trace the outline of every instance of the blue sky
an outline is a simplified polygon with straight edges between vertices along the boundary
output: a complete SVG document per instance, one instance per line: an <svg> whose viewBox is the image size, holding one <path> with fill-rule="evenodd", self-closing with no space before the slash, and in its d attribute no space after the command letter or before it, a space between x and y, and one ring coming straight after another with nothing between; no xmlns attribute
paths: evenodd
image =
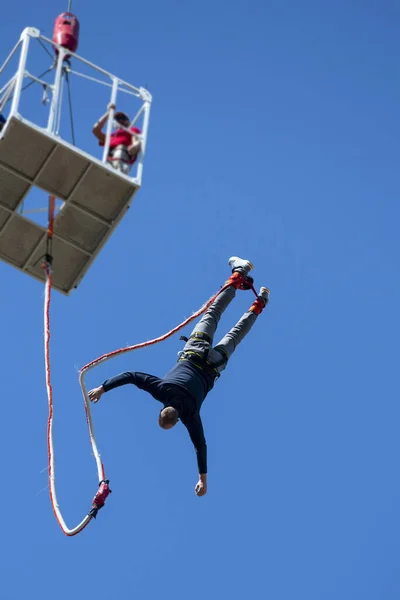
<svg viewBox="0 0 400 600"><path fill-rule="evenodd" d="M109 393L93 410L96 433L113 493L97 520L76 538L65 538L53 517L48 496L46 440L47 404L43 360L42 285L1 262L2 352L2 542L0 551L1 599L86 597L93 594L122 599L269 598L273 600L393 600L400 594L398 390L399 289L399 132L398 35L400 5L389 0L250 2L154 3L112 4L74 1L72 8L81 21L80 54L131 82L148 87L154 98L142 188L125 218L79 287L68 299L53 293L52 318L52 361L55 408L54 425L58 498L67 523L72 527L85 515L97 484L77 378L77 369L103 353L161 335L184 319L218 289L229 273L227 262L232 253L253 260L256 285L271 287L271 302L205 402L202 413L209 453L209 492L200 499L193 492L197 477L195 455L183 426L166 433L157 426L158 403L132 386ZM162 375L171 367L181 346L177 336L156 347L115 359L88 375L89 387L125 369ZM8 5L0 39L1 56L5 57L26 25L36 26L50 36L55 17L66 7L24 2ZM73 94L78 144L100 156L90 129L106 105L74 82ZM222 335L249 306L252 295L242 292L224 316L219 331ZM41 119L40 93L31 109Z"/></svg>

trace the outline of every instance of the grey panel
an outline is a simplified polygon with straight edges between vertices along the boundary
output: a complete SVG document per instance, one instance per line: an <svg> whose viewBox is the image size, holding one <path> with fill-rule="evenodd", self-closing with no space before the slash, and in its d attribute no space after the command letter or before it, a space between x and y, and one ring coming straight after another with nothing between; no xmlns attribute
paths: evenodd
<svg viewBox="0 0 400 600"><path fill-rule="evenodd" d="M67 202L56 217L55 222L54 230L56 234L76 244L88 252L93 253L103 238L109 232L109 226L97 221L91 216L83 212Z"/></svg>
<svg viewBox="0 0 400 600"><path fill-rule="evenodd" d="M89 167L90 163L84 156L77 154L67 147L63 145L59 144L37 179L37 185L57 196L56 197L64 200L68 198L84 172Z"/></svg>
<svg viewBox="0 0 400 600"><path fill-rule="evenodd" d="M29 190L30 184L23 180L18 175L5 170L0 163L0 204L14 210L24 197L28 190Z"/></svg>
<svg viewBox="0 0 400 600"><path fill-rule="evenodd" d="M4 209L0 207L0 231L2 228L7 220L11 216L9 212Z"/></svg>
<svg viewBox="0 0 400 600"><path fill-rule="evenodd" d="M0 163L4 163L24 175L33 180L56 144L56 141L51 139L25 124L13 118L8 127L4 138L0 140Z"/></svg>
<svg viewBox="0 0 400 600"><path fill-rule="evenodd" d="M92 167L85 175L78 187L71 196L70 200L80 206L90 210L110 223L116 219L135 191L137 186L122 179L117 173L115 174L95 164Z"/></svg>
<svg viewBox="0 0 400 600"><path fill-rule="evenodd" d="M0 235L0 256L18 267L22 268L43 235L44 231L42 228L19 215L14 214L5 226Z"/></svg>
<svg viewBox="0 0 400 600"><path fill-rule="evenodd" d="M53 254L54 258L53 263L52 281L53 287L66 294L70 292L74 282L86 265L90 258L81 251L58 239L53 239ZM46 251L45 240L33 254L31 263L27 270L28 273L45 281L45 274L42 266L42 259Z"/></svg>

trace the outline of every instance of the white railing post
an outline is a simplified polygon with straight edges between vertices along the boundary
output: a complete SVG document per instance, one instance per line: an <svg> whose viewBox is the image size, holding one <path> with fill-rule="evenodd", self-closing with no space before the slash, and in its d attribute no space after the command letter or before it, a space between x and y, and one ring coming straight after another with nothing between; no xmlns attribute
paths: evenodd
<svg viewBox="0 0 400 600"><path fill-rule="evenodd" d="M57 61L57 65L54 83L53 88L52 100L51 102L49 116L47 130L50 133L54 134L54 130L57 124L56 119L58 113L59 107L60 93L62 73L64 57L66 52L63 47L60 47L58 56Z"/></svg>
<svg viewBox="0 0 400 600"><path fill-rule="evenodd" d="M5 91L3 96L0 100L0 113L2 113L10 98L14 90L15 86L15 75L12 80L8 83L8 86ZM3 93L1 89L0 94Z"/></svg>
<svg viewBox="0 0 400 600"><path fill-rule="evenodd" d="M22 37L21 35L20 39L8 56L0 68L0 74L3 72L11 60L18 49L22 42Z"/></svg>
<svg viewBox="0 0 400 600"><path fill-rule="evenodd" d="M10 112L10 116L18 114L19 103L24 79L25 75L26 65L29 47L30 37L28 31L26 29L21 35L22 42L18 70L16 75L14 92L13 99Z"/></svg>
<svg viewBox="0 0 400 600"><path fill-rule="evenodd" d="M110 143L110 139L112 131L113 122L115 111L113 108L109 113L108 117L106 134L106 138L104 147L103 158L103 162L107 162L109 151ZM110 103L116 105L118 87L119 81L117 78L113 78L113 82L111 95L111 99Z"/></svg>
<svg viewBox="0 0 400 600"><path fill-rule="evenodd" d="M145 90L141 90L144 97L144 114L143 123L142 140L138 166L137 171L137 181L139 185L141 185L143 172L143 161L145 153L146 148L149 123L151 103L151 95Z"/></svg>

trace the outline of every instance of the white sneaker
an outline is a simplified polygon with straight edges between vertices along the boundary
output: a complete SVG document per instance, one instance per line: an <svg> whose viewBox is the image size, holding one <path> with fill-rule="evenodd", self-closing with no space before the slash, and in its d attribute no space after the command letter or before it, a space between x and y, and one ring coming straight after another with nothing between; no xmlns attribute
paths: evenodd
<svg viewBox="0 0 400 600"><path fill-rule="evenodd" d="M258 297L262 299L265 305L266 305L269 301L270 290L269 289L265 287L261 287L259 292Z"/></svg>
<svg viewBox="0 0 400 600"><path fill-rule="evenodd" d="M228 262L232 269L232 273L236 271L238 271L244 274L246 274L251 270L255 267L254 266L250 261L234 256L230 258Z"/></svg>

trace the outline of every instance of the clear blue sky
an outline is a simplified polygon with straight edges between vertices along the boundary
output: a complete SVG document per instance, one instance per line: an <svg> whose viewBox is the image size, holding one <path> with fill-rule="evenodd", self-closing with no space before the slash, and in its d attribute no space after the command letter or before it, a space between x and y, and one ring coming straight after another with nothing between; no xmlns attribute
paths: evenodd
<svg viewBox="0 0 400 600"><path fill-rule="evenodd" d="M113 492L95 523L74 539L65 538L53 517L48 496L46 440L47 403L44 377L42 316L43 286L1 262L2 350L2 524L0 558L1 600L89 598L152 599L395 600L400 594L398 341L399 337L399 119L400 91L398 74L400 5L393 0L243 2L237 1L113 3L73 1L73 9L81 20L80 54L137 85L148 86L154 98L142 189L128 214L79 287L69 298L53 294L52 360L55 401L55 444L58 494L62 512L71 528L84 517L97 486L96 472L88 440L76 370L100 354L162 334L198 308L228 277L228 258L234 253L254 261L255 284L271 287L271 302L204 404L202 414L209 451L209 493L198 499L193 490L198 477L194 452L183 426L166 433L157 426L158 402L130 386L106 395L93 411L96 433ZM3 12L0 52L4 58L25 26L35 26L51 36L54 18L67 7L56 3L10 3ZM110 362L88 376L89 387L123 370L144 370L161 376L171 367L182 344L176 336L163 344ZM82 92L78 82L73 89L78 143L99 155L90 127L106 105ZM242 292L222 320L221 335L250 306L251 294ZM36 97L38 118L43 109Z"/></svg>

